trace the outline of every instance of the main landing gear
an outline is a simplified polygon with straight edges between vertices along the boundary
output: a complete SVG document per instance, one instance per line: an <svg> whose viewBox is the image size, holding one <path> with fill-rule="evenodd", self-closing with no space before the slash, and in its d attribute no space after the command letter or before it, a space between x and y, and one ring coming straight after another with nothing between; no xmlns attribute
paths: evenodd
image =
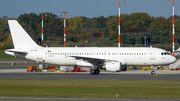
<svg viewBox="0 0 180 101"><path fill-rule="evenodd" d="M101 73L100 72L100 70L98 68L94 70L90 70L90 74L92 75Z"/></svg>
<svg viewBox="0 0 180 101"><path fill-rule="evenodd" d="M155 75L155 73L154 66L151 66L152 72L151 70L151 75Z"/></svg>

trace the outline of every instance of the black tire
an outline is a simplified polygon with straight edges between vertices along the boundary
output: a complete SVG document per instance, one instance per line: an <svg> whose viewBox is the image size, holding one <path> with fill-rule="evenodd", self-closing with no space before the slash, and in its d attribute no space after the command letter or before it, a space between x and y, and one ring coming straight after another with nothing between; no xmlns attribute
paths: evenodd
<svg viewBox="0 0 180 101"><path fill-rule="evenodd" d="M95 69L94 72L94 74L99 74L100 73L99 69Z"/></svg>
<svg viewBox="0 0 180 101"><path fill-rule="evenodd" d="M151 75L155 75L155 71L153 71L155 70L151 71Z"/></svg>
<svg viewBox="0 0 180 101"><path fill-rule="evenodd" d="M93 71L92 69L90 72L91 75L94 75L95 73L94 69Z"/></svg>

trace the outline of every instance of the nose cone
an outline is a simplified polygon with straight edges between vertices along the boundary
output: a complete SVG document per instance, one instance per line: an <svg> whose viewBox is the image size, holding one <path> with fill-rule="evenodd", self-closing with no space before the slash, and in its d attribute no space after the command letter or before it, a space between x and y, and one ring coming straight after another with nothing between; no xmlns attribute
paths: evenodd
<svg viewBox="0 0 180 101"><path fill-rule="evenodd" d="M173 56L172 56L170 61L173 63L176 62L176 58Z"/></svg>

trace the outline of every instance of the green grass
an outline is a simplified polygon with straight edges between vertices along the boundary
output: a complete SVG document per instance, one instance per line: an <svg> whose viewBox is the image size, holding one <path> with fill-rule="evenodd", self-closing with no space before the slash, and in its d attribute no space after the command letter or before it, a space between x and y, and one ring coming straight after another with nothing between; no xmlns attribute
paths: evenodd
<svg viewBox="0 0 180 101"><path fill-rule="evenodd" d="M120 94L121 99L122 98L180 98L180 81L176 81L156 80L73 80L69 79L43 80L22 79L0 79L0 97L68 97L89 98L115 98L116 93Z"/></svg>

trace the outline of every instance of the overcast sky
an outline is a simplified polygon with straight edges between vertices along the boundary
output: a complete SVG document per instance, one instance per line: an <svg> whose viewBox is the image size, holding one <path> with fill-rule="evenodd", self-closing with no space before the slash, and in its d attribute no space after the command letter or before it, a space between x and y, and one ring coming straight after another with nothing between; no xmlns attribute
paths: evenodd
<svg viewBox="0 0 180 101"><path fill-rule="evenodd" d="M68 18L76 16L84 16L90 18L97 17L101 16L108 17L112 15L117 15L118 13L118 0L0 0L0 17L6 16L16 18L21 14L28 13L32 12L38 14L44 12L50 12L57 15L64 11L69 12L66 16ZM172 14L172 0L125 0L125 2L121 2L121 14L124 13L129 14L139 12L145 12L152 16L156 17L161 16L168 18L173 15ZM176 15L180 15L180 0L175 0L175 13Z"/></svg>

